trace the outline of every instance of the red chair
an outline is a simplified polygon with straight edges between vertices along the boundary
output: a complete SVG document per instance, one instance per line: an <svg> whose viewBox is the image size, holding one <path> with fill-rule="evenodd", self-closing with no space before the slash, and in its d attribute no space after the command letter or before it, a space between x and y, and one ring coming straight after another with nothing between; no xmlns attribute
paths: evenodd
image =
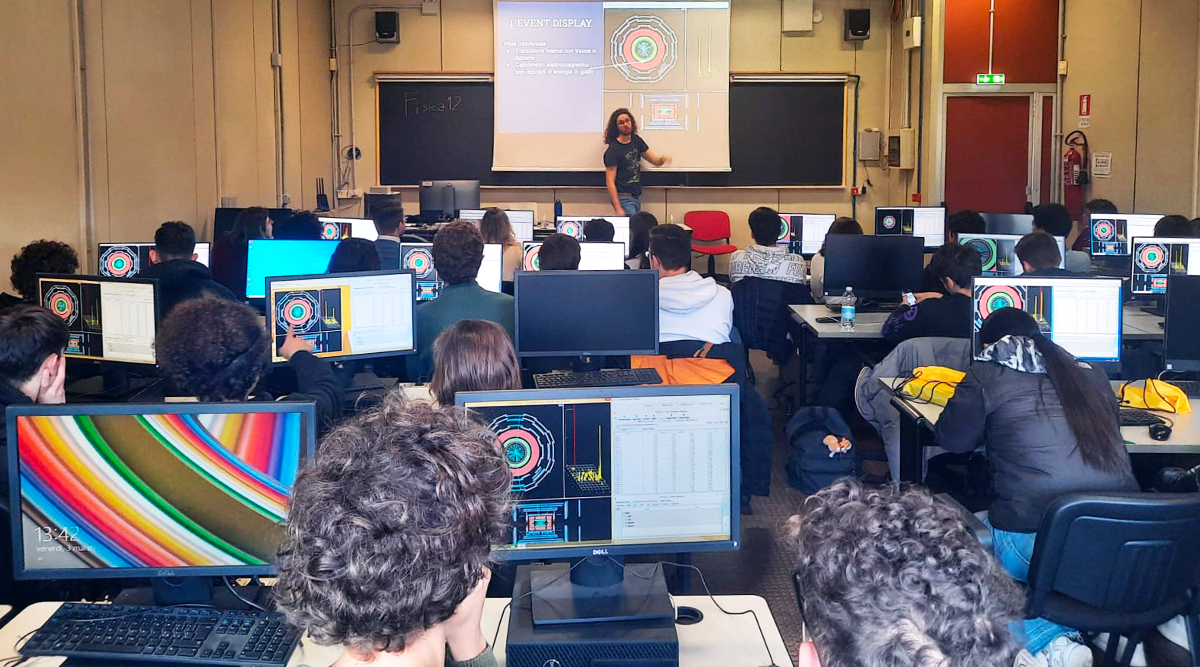
<svg viewBox="0 0 1200 667"><path fill-rule="evenodd" d="M700 253L708 256L708 267L707 276L715 276L715 256L729 254L738 250L737 246L728 243L731 237L730 220L727 213L720 211L688 211L684 217L684 224L691 229L693 242L692 247L693 252ZM698 244L694 241L706 242L708 245ZM724 241L725 243L712 244L719 241Z"/></svg>

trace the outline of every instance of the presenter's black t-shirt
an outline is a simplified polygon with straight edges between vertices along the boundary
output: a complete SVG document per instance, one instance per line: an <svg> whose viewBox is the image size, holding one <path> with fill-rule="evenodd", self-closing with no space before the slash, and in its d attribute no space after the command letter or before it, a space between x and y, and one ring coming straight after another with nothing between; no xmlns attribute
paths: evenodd
<svg viewBox="0 0 1200 667"><path fill-rule="evenodd" d="M627 145L615 140L609 143L604 155L604 167L616 167L615 185L618 192L632 195L636 197L641 195L641 162L643 154L649 150L648 145L635 133Z"/></svg>

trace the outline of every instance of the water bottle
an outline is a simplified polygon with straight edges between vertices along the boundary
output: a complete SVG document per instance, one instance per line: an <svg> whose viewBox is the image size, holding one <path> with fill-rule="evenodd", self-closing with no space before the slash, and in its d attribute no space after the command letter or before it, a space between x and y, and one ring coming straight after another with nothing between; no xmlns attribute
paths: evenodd
<svg viewBox="0 0 1200 667"><path fill-rule="evenodd" d="M563 215L563 205L560 199L554 199L554 209L555 221Z"/></svg>
<svg viewBox="0 0 1200 667"><path fill-rule="evenodd" d="M851 331L855 330L856 308L857 299L851 286L847 286L842 296L840 325L842 330Z"/></svg>

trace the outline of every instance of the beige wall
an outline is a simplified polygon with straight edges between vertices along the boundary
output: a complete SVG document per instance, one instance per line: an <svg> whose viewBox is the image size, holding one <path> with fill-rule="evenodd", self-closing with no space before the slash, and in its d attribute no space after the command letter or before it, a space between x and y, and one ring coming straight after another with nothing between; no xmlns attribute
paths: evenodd
<svg viewBox="0 0 1200 667"><path fill-rule="evenodd" d="M1064 133L1079 128L1078 104L1079 94L1092 94L1091 126L1085 129L1092 152L1112 152L1112 177L1095 179L1088 196L1111 199L1122 211L1193 214L1197 177L1194 169L1197 157L1196 134L1198 107L1197 74L1200 25L1200 10L1195 0L1106 0L1103 11L1096 11L1094 0L1067 0L1066 57L1070 66L1064 89Z"/></svg>

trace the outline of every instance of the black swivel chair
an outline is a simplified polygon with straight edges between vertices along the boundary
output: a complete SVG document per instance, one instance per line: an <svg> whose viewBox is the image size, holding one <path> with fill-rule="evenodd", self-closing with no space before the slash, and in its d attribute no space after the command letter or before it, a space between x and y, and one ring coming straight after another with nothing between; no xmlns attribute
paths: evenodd
<svg viewBox="0 0 1200 667"><path fill-rule="evenodd" d="M734 325L741 334L743 345L748 349L764 350L775 365L782 368L795 350L795 343L788 340L788 335L794 325L788 306L792 304L809 304L814 303L807 285L756 277L746 277L732 283L730 287L734 304ZM783 403L786 390L790 383L783 381L773 397L778 402ZM788 404L787 413L792 413Z"/></svg>
<svg viewBox="0 0 1200 667"><path fill-rule="evenodd" d="M1128 665L1145 632L1180 614L1188 615L1188 632L1193 651L1192 665L1200 667L1200 601L1196 598L1200 587L1200 494L1083 493L1069 494L1055 500L1043 516L1029 570L1029 600L1026 618L1041 618L1076 629L1089 636L1105 632L1110 633L1104 664ZM1127 639L1126 649L1117 661L1117 635Z"/></svg>

